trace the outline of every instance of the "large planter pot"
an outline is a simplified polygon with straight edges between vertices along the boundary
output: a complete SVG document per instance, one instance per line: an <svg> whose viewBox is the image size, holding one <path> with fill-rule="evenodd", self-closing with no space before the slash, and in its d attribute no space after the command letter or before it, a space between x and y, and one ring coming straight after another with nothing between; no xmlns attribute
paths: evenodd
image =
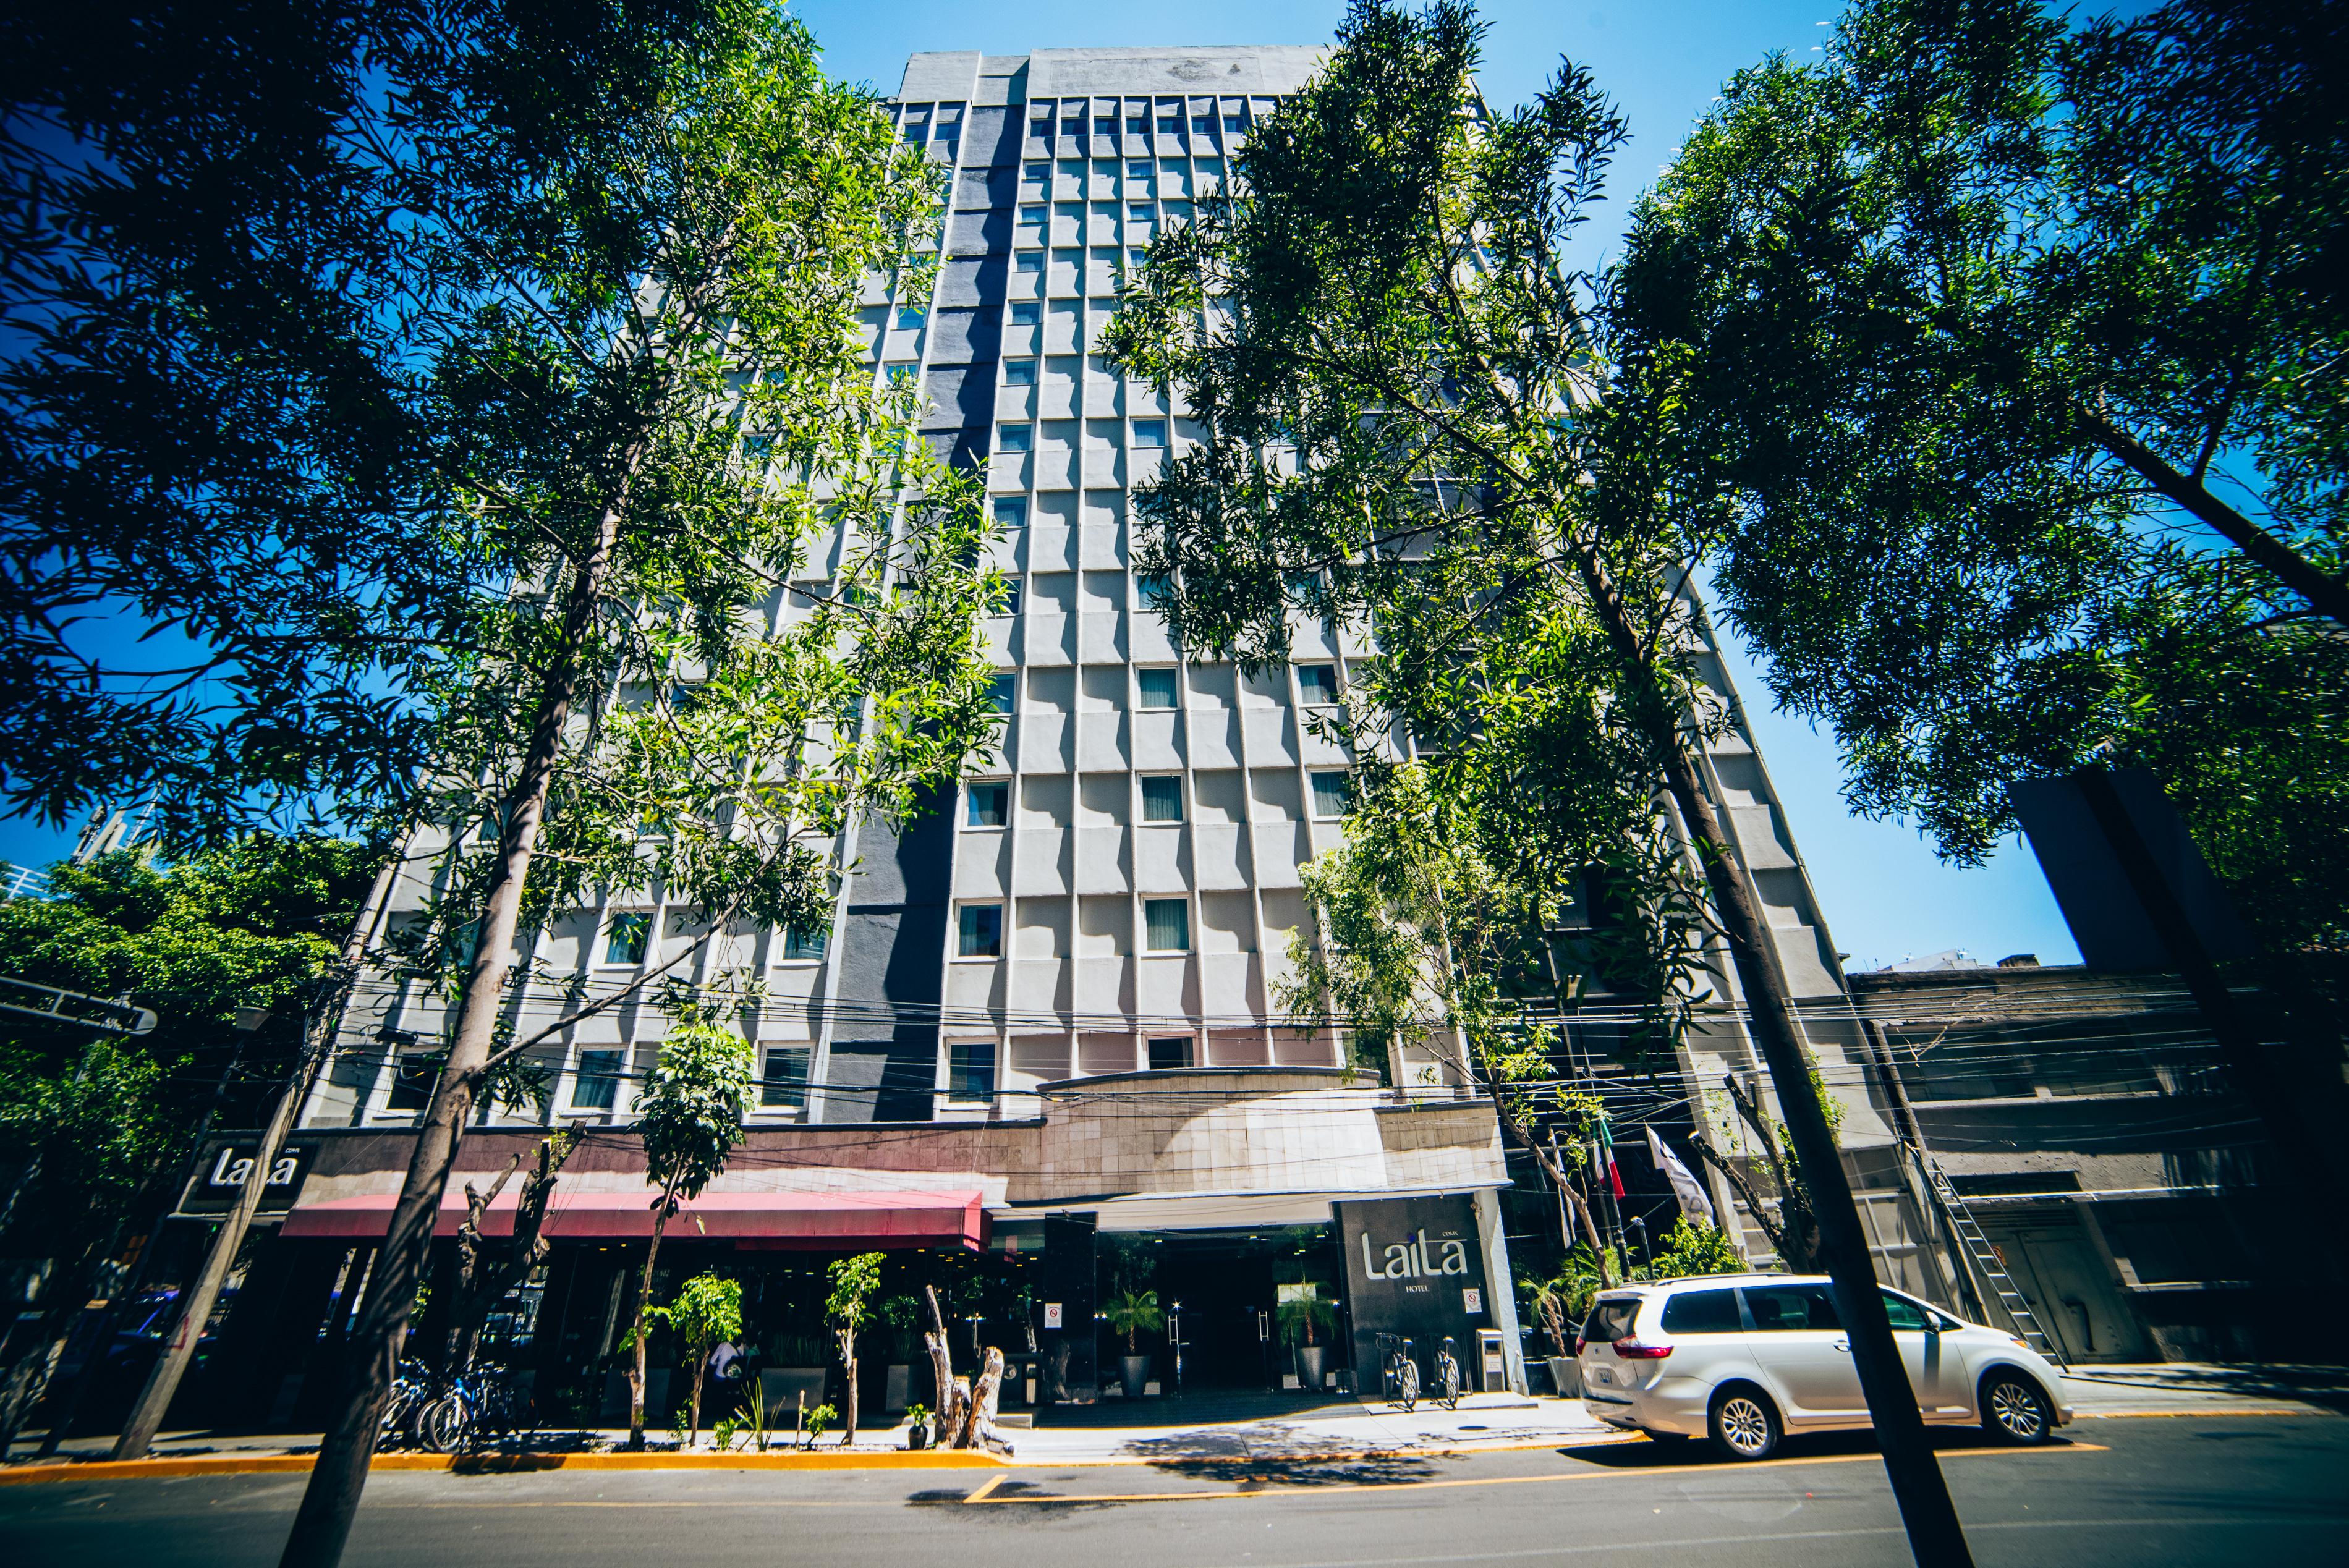
<svg viewBox="0 0 2349 1568"><path fill-rule="evenodd" d="M1546 1358L1552 1381L1554 1392L1560 1398L1571 1398L1580 1394L1578 1363L1571 1358L1553 1356Z"/></svg>
<svg viewBox="0 0 2349 1568"><path fill-rule="evenodd" d="M1129 1398L1138 1398L1143 1396L1153 1358L1146 1355L1128 1355L1121 1357L1123 1396Z"/></svg>
<svg viewBox="0 0 2349 1568"><path fill-rule="evenodd" d="M907 1429L907 1448L912 1450L922 1450L929 1448L931 1439L930 1429L926 1424L912 1424Z"/></svg>
<svg viewBox="0 0 2349 1568"><path fill-rule="evenodd" d="M1298 1346L1296 1352L1300 1384L1307 1389L1319 1391L1322 1387L1327 1347L1319 1345Z"/></svg>

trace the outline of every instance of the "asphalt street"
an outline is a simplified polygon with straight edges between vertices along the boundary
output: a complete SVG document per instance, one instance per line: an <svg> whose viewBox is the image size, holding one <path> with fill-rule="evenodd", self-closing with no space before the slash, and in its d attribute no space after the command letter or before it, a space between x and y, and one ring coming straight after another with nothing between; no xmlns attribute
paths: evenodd
<svg viewBox="0 0 2349 1568"><path fill-rule="evenodd" d="M1710 1463L1693 1445L1632 1444L1475 1455L1278 1464L1213 1461L972 1471L551 1473L498 1477L394 1472L373 1477L347 1563L354 1567L486 1562L506 1568L640 1568L647 1563L952 1562L961 1568L1113 1564L1114 1568L1322 1568L1588 1561L1873 1565L1908 1562L1896 1513L1869 1440L1863 1435L1795 1439L1763 1466ZM1980 1564L2349 1564L2349 1420L2319 1416L2083 1420L2056 1444L2026 1451L1991 1447L1965 1433L1942 1437L1945 1470ZM295 1476L256 1475L0 1487L0 1559L18 1568L53 1564L222 1565L274 1563L302 1485Z"/></svg>

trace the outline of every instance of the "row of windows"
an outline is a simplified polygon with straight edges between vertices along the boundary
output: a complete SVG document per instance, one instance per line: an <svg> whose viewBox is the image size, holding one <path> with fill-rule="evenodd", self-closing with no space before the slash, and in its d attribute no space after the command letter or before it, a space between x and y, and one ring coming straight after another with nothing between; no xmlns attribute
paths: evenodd
<svg viewBox="0 0 2349 1568"><path fill-rule="evenodd" d="M1143 899L1144 952L1155 954L1177 954L1190 952L1189 899L1180 896ZM995 959L1002 957L1004 906L999 902L960 904L957 913L957 957L968 959Z"/></svg>
<svg viewBox="0 0 2349 1568"><path fill-rule="evenodd" d="M1135 449L1161 449L1168 446L1168 422L1162 418L1136 418L1123 422L1132 428L1127 446ZM996 432L996 451L999 454L1023 454L1034 450L1034 426L1030 422L999 424ZM1033 360L1008 362L1028 366L1028 379L1012 385L1033 385ZM1096 427L1118 425L1121 421L1095 419L1088 422Z"/></svg>
<svg viewBox="0 0 2349 1568"><path fill-rule="evenodd" d="M605 965L634 966L642 965L649 949L655 917L647 912L621 912L611 914L605 927L602 961ZM828 946L828 932L823 930L805 931L788 927L782 934L780 951L784 961L812 961L823 959ZM698 934L693 928L696 921L690 913L679 911L670 914L670 936L689 939Z"/></svg>
<svg viewBox="0 0 2349 1568"><path fill-rule="evenodd" d="M1129 183L1161 179L1179 180L1191 171L1206 180L1220 179L1224 162L1219 158L1209 157L1194 160L1181 158L1152 159L1104 160L1061 160L1056 165L1050 160L1030 160L1022 164L1021 185L1040 188L1051 184L1056 174L1063 183L1081 183L1089 179L1098 186L1122 178Z"/></svg>
<svg viewBox="0 0 2349 1568"><path fill-rule="evenodd" d="M1143 822L1179 824L1186 820L1182 774L1146 774L1138 777ZM965 826L973 830L999 830L1009 826L1010 783L1007 781L978 781L967 787ZM1350 799L1350 775L1344 770L1316 770L1309 773L1314 818L1330 820L1343 816Z"/></svg>
<svg viewBox="0 0 2349 1568"><path fill-rule="evenodd" d="M1136 707L1145 710L1173 709L1179 706L1179 671L1174 666L1134 666ZM1328 663L1300 663L1290 665L1296 677L1299 706L1314 707L1336 706L1340 691L1336 665ZM1014 711L1016 672L1003 671L994 676L992 690L994 712L1008 714ZM1163 579L1147 576L1137 579L1142 584L1163 583ZM1153 589L1143 588L1144 603L1150 603Z"/></svg>
<svg viewBox="0 0 2349 1568"><path fill-rule="evenodd" d="M810 1047L773 1047L762 1052L761 1073L757 1088L758 1104L761 1109L796 1109L804 1106L812 1057ZM610 1111L616 1108L619 1085L626 1073L627 1052L616 1048L581 1050L569 1099L571 1109ZM395 1104L389 1109L409 1109Z"/></svg>

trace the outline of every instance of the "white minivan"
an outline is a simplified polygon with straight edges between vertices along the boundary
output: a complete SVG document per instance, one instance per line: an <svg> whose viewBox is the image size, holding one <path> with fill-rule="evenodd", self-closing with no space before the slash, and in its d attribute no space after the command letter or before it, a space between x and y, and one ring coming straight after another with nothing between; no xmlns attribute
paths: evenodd
<svg viewBox="0 0 2349 1568"><path fill-rule="evenodd" d="M1785 1432L1866 1428L1871 1423L1830 1283L1825 1276L1754 1274L1692 1277L1604 1291L1597 1297L1576 1344L1587 1412L1610 1425L1669 1440L1704 1435L1731 1460L1759 1460L1773 1452ZM1963 1320L1888 1288L1883 1299L1926 1422L1982 1425L1997 1439L2018 1443L2043 1442L2073 1418L2057 1370L2019 1337Z"/></svg>

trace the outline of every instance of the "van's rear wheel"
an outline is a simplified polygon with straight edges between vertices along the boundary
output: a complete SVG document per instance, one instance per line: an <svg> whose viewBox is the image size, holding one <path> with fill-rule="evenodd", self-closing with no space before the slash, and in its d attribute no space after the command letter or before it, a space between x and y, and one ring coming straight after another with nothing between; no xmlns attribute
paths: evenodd
<svg viewBox="0 0 2349 1568"><path fill-rule="evenodd" d="M1996 1440L2017 1445L2044 1443L2054 1436L2054 1414L2047 1398L2033 1381L2018 1373L1998 1370L1986 1378L1982 1388L1981 1409L1983 1427Z"/></svg>
<svg viewBox="0 0 2349 1568"><path fill-rule="evenodd" d="M1767 1398L1751 1387L1735 1387L1722 1394L1712 1404L1709 1424L1711 1442L1723 1456L1735 1461L1753 1461L1767 1458L1776 1448L1783 1434L1780 1420Z"/></svg>

